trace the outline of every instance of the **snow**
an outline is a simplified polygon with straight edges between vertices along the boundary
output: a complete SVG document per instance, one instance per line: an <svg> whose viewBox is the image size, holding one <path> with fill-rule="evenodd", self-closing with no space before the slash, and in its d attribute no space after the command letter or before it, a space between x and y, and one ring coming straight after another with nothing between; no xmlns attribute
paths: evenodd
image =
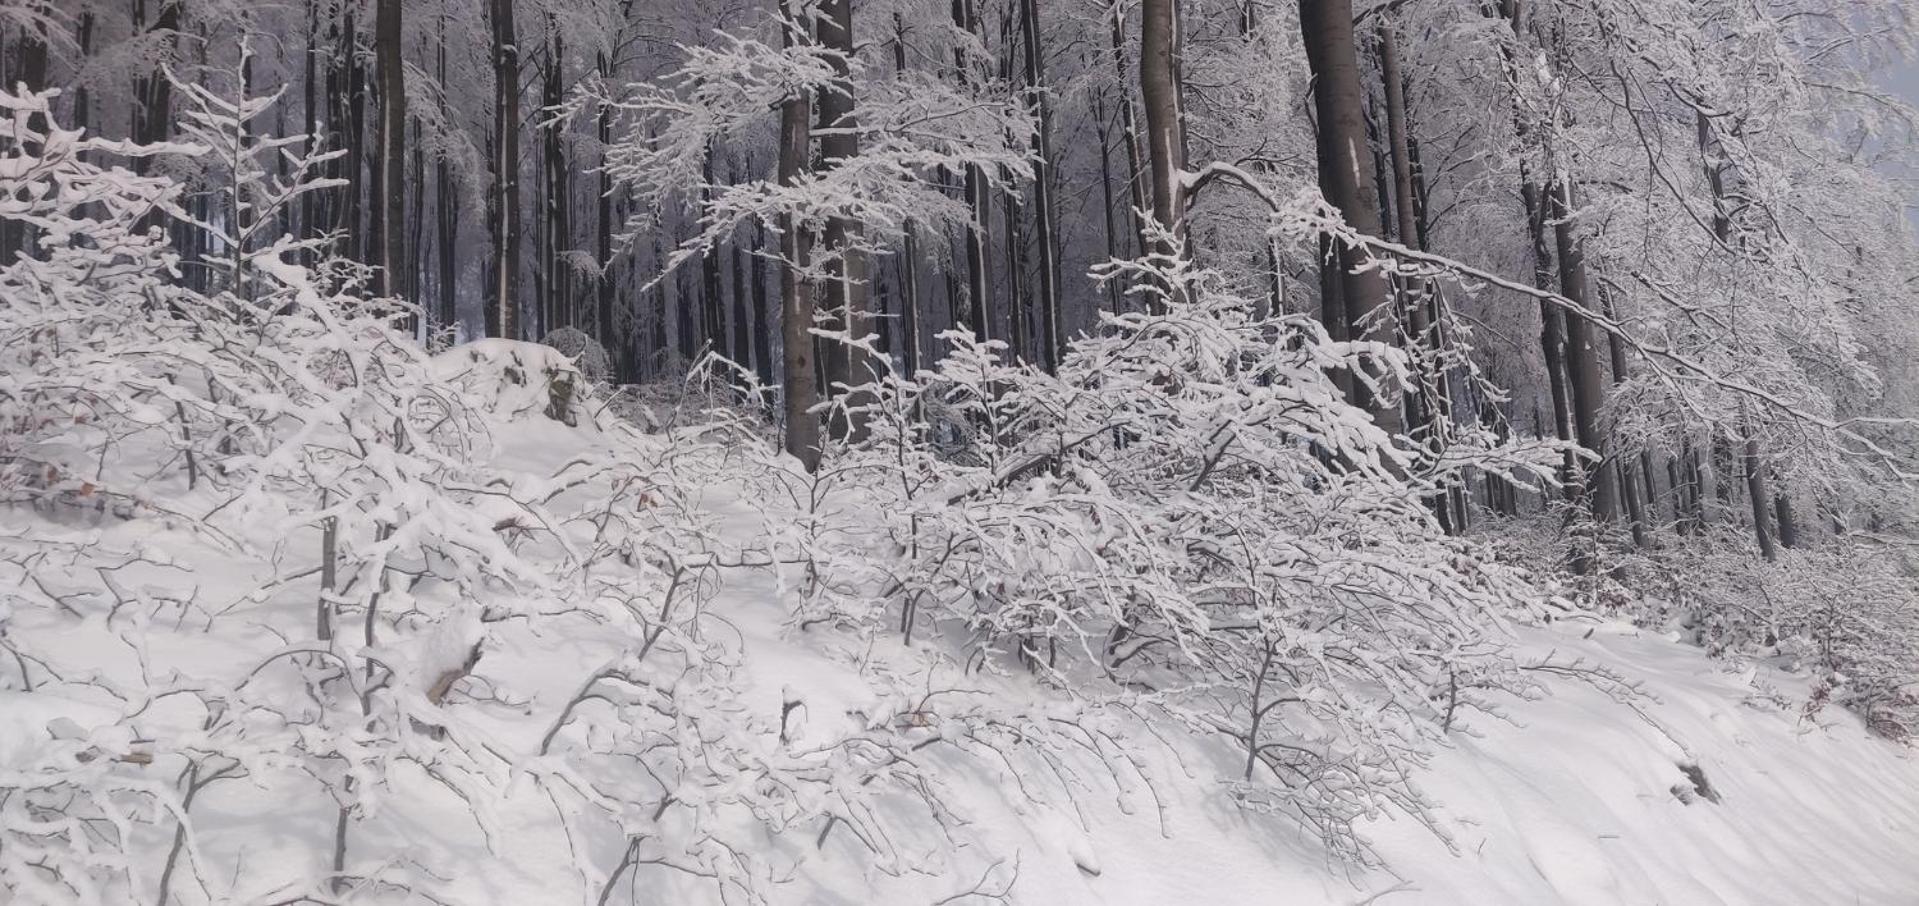
<svg viewBox="0 0 1919 906"><path fill-rule="evenodd" d="M1761 662L1737 670L1671 638L1606 620L1567 620L1519 629L1520 663L1599 668L1639 688L1628 695L1609 682L1539 671L1544 696L1500 698L1503 719L1475 713L1460 720L1417 784L1439 806L1436 830L1391 813L1363 823L1383 867L1342 866L1286 816L1238 807L1232 793L1244 753L1173 728L1145 728L1119 712L1082 718L1085 728L1111 735L1111 744L1052 764L1015 751L1000 761L940 744L913 751L952 823L941 832L923 805L881 797L874 826L821 831L816 820L772 836L762 829L770 902L1126 904L1481 904L1900 904L1919 887L1919 765L1911 750L1869 736L1855 718L1834 708L1805 716L1806 679ZM420 661L395 668L432 674L459 662L483 636L485 683L463 680L447 713L511 765L478 788L430 760L391 764L377 799L354 824L353 855L394 877L438 875L434 896L458 904L594 903L623 848L588 805L555 792L554 779L593 763L616 729L584 711L548 756L534 751L569 697L602 667L619 662L624 642L577 623L568 635L530 633L468 613L430 626L408 650ZM1077 713L1071 696L1027 673L966 673L937 632L910 645L826 625L800 630L791 622L790 581L771 568L734 568L702 607L729 629L716 656L734 665L724 697L707 702L769 764L881 727L958 738L972 698L1036 718ZM306 589L248 597L272 572L267 564L155 526L153 516L102 522L82 535L20 510L6 510L6 547L66 538L87 551L64 575L83 584L89 559L144 545L163 556L122 584L149 586L152 597L190 583L203 601L236 602L209 630L161 609L74 625L43 613L13 616L5 637L75 666L124 671L129 632L143 635L148 682L176 671L233 678L283 644L264 628L299 624L311 603ZM244 866L230 885L209 871L210 896L176 881L177 902L260 902L283 896L319 869L330 844L334 805L294 772L208 786L194 805L197 857L212 866ZM0 705L0 777L42 766L56 743L129 752L122 715L141 706L10 691ZM568 427L526 411L539 400L512 382L495 382L496 469L542 482L582 451L609 447L601 426ZM656 865L629 872L604 902L740 903L741 891ZM706 486L697 504L722 537L748 544L764 509L745 486ZM1721 801L1681 801L1685 765L1698 765ZM547 367L517 344L493 344L479 358ZM721 806L746 775L704 789L723 826L740 818ZM397 887L355 886L347 900L404 901ZM152 836L136 861L150 867L165 855L164 837ZM689 829L684 819L667 819L660 834ZM682 787L683 807L707 807ZM668 855L696 842L665 840ZM861 841L882 825L892 839Z"/></svg>

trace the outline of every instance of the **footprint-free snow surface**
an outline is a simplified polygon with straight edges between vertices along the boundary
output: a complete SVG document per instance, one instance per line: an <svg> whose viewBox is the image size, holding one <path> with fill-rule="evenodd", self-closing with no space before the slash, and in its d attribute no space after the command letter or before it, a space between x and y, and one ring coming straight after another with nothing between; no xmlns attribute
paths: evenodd
<svg viewBox="0 0 1919 906"><path fill-rule="evenodd" d="M585 788L596 781L640 791L675 782L603 757L589 779L576 762L618 727L555 721L628 640L596 636L588 620L574 634L518 632L512 620L489 622L481 665L440 693L477 755L440 757L434 727L418 726L352 821L345 869L359 879L339 900L404 903L426 888L438 901L473 906L604 903L1065 904L1384 904L1670 904L1676 906L1919 904L1919 765L1912 750L1870 736L1856 719L1834 707L1806 714L1804 680L1772 665L1721 663L1676 640L1611 621L1571 619L1518 630L1520 651L1544 694L1504 701L1501 715L1467 714L1418 781L1437 809L1434 826L1386 813L1362 823L1378 864L1341 863L1286 816L1242 808L1233 793L1242 755L1177 728L1087 719L1085 763L913 749L906 757L943 760L921 796L882 800L883 814L780 828L778 814L725 841L764 844L746 863L763 883L753 896L697 871L712 854L669 809L620 812ZM214 719L174 700L87 694L85 676L128 689L160 688L187 675L233 686L302 645L283 631L312 609L312 580L270 592L269 542L215 544L157 508L133 516L77 520L21 509L5 510L0 542L13 558L40 551L38 578L75 607L4 615L8 645L32 650L67 682L0 693L0 790L79 752L122 752L102 776L174 790L192 740L166 734ZM878 637L797 625L787 604L792 580L769 567L735 566L703 606L726 630L711 643L732 668L724 697L679 703L711 709L695 733L732 733L773 768L724 775L741 785L812 776L778 757L841 739L864 725L939 727L966 697L989 696L1040 723L1072 711L1071 696L1017 671L967 672L951 639ZM324 902L339 811L323 785L290 758L284 769L206 785L190 806L194 831L170 886L172 903ZM537 483L575 452L602 442L592 429L504 427L500 464ZM150 902L173 839L171 819L134 834L134 887L102 891L98 903ZM396 670L440 671L472 650L479 622L441 621ZM753 532L757 505L739 489L716 483L698 497L721 531ZM731 795L718 787L675 792L677 808L694 809L689 797ZM418 603L454 593L424 585L412 591ZM280 543L311 546L314 534L301 528ZM37 895L21 887L8 902L31 906ZM873 772L823 781L861 785ZM331 729L354 746L352 721ZM197 604L169 607L182 588Z"/></svg>

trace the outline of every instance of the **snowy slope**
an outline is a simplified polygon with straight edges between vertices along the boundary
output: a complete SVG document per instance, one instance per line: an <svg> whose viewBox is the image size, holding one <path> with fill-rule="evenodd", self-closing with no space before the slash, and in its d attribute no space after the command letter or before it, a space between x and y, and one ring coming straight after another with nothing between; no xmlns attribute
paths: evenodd
<svg viewBox="0 0 1919 906"><path fill-rule="evenodd" d="M1233 797L1244 754L1178 728L1145 726L1124 713L1082 713L1067 694L1017 670L969 670L952 641L795 624L790 605L794 567L731 566L700 606L725 631L710 642L711 657L730 665L725 686L685 695L766 765L729 782L756 788L813 777L810 754L893 729L914 740L912 785L873 802L873 814L770 831L787 813L742 822L742 809L716 803L708 826L763 845L752 859L767 903L1274 904L1919 904L1919 762L1912 751L1873 738L1837 708L1806 716L1802 681L1763 664L1738 674L1683 644L1618 623L1572 620L1519 630L1524 662L1600 672L1533 671L1545 695L1505 701L1503 715L1468 714L1420 782L1441 808L1437 828L1385 814L1365 827L1381 866L1341 865L1287 818L1242 808ZM630 839L690 832L673 811L607 816L575 785L596 778L639 789L652 783L643 771L586 751L617 725L557 718L631 642L558 610L546 618L568 631L535 633L475 616L435 623L402 670L442 672L486 632L481 666L447 698L448 724L491 758L442 757L419 726L376 801L354 820L348 869L384 882L353 886L340 901L400 902L409 887L456 904L751 902L751 896L689 870L648 863L617 873ZM267 551L316 543L309 529L254 546L215 544L156 511L125 520L8 510L0 542L10 553L49 544L67 551L63 579L77 590L136 553L144 557L115 580L128 603L112 615L12 614L6 632L69 675L99 670L127 687L185 675L244 685L261 663L298 644L279 628L309 621L311 585L275 586ZM336 806L295 766L206 787L192 806L194 832L173 902L269 903L319 889L331 854ZM154 753L112 769L132 783L177 784L168 736L207 718L182 704L41 691L0 696L0 771L29 772L80 738L90 751ZM534 485L607 437L526 414L497 425L498 466ZM720 481L692 492L702 520L746 549L765 527L752 491ZM106 895L100 902L150 902L172 831L163 821L139 835L134 861L145 888ZM1051 726L1085 743L1077 752L1038 756L1018 746L1019 729ZM413 588L418 607L457 605L456 588ZM720 463L687 463L688 477L725 475ZM872 780L875 771L826 777L821 787ZM40 903L32 891L14 890L6 903ZM147 663L131 662L137 638Z"/></svg>

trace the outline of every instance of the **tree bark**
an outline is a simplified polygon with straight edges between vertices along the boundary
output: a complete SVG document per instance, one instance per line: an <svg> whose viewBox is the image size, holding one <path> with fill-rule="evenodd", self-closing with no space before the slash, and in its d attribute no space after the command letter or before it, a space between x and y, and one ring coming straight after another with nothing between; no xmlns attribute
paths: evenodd
<svg viewBox="0 0 1919 906"><path fill-rule="evenodd" d="M703 347L712 354L725 355L727 351L723 310L724 294L721 266L722 242L716 238L703 251L701 258L701 299L700 318L703 328L699 334ZM717 179L717 171L714 160L717 150L714 143L708 142L703 163L704 180L710 185ZM713 195L713 190L707 190L703 202L710 205Z"/></svg>
<svg viewBox="0 0 1919 906"><path fill-rule="evenodd" d="M89 133L95 132L92 114L91 91L83 81L76 85L73 97L72 117L75 129ZM89 9L80 14L77 25L76 38L77 48L84 65L92 57L97 23L94 11Z"/></svg>
<svg viewBox="0 0 1919 906"><path fill-rule="evenodd" d="M1365 235L1382 236L1379 194L1367 148L1362 86L1358 66L1350 0L1300 0L1300 22L1309 65L1314 77L1313 89L1320 133L1322 190L1350 227ZM1366 257L1363 250L1338 243L1330 251L1335 256L1348 336L1392 344L1398 329L1390 310L1376 316L1381 306L1389 306L1390 293L1385 279L1377 270L1359 270ZM1361 380L1350 383L1353 402L1367 409L1382 428L1393 434L1405 433L1398 404L1376 398Z"/></svg>
<svg viewBox="0 0 1919 906"><path fill-rule="evenodd" d="M919 266L919 226L910 217L904 224L902 253L898 263L901 287L901 300L898 311L901 340L899 351L902 372L908 376L915 374L919 366L920 355ZM894 12L894 62L897 74L903 75L907 69L906 30L903 13Z"/></svg>
<svg viewBox="0 0 1919 906"><path fill-rule="evenodd" d="M820 424L812 409L818 399L814 359L814 345L811 333L815 317L812 289L804 272L809 258L809 242L798 219L787 213L780 224L782 249L785 265L781 272L784 404L784 451L798 459L808 472L817 471L820 459ZM806 90L793 90L781 103L778 176L781 186L795 185L809 168L811 96ZM806 27L798 12L799 0L782 0L787 21L783 33L788 47L794 40L794 33Z"/></svg>
<svg viewBox="0 0 1919 906"><path fill-rule="evenodd" d="M1772 498L1767 486L1766 469L1761 454L1758 439L1750 436L1744 440L1742 457L1747 488L1756 537L1763 558L1769 562L1777 560L1777 551L1769 524L1771 514L1768 505Z"/></svg>
<svg viewBox="0 0 1919 906"><path fill-rule="evenodd" d="M731 324L732 328L730 357L740 369L753 368L752 349L753 335L764 328L749 321L749 255L744 244L745 230L735 230L730 241L732 264ZM737 182L741 176L733 172L733 180Z"/></svg>
<svg viewBox="0 0 1919 906"><path fill-rule="evenodd" d="M457 244L459 232L459 199L451 163L445 154L438 156L435 168L435 201L437 228L436 234L440 318L443 325L458 327L457 294ZM436 77L443 87L447 83L445 34L448 14L443 0L436 46ZM440 103L442 116L449 118L450 114L443 89Z"/></svg>
<svg viewBox="0 0 1919 906"><path fill-rule="evenodd" d="M1621 456L1614 463L1621 496L1625 504L1635 547L1643 549L1649 546L1649 525L1645 502L1640 496L1634 474L1633 460ZM1616 334L1609 333L1607 338L1614 386L1622 384L1627 380L1628 365L1624 341ZM1617 315L1609 295L1603 287L1599 290L1606 317L1616 321ZM1650 482L1650 461L1642 449L1639 463L1648 473L1647 478Z"/></svg>
<svg viewBox="0 0 1919 906"><path fill-rule="evenodd" d="M1162 255L1174 254L1174 240L1165 237L1178 236L1184 225L1185 201L1178 174L1185 168L1176 67L1178 40L1178 0L1142 0L1140 79L1152 189L1152 216L1163 236L1151 246Z"/></svg>
<svg viewBox="0 0 1919 906"><path fill-rule="evenodd" d="M1564 322L1558 309L1543 299L1539 303L1542 354L1553 408L1555 437L1562 442L1573 440L1571 395L1564 365ZM1556 267L1547 230L1546 204L1540 184L1532 175L1530 164L1522 157L1519 165L1522 200L1531 241L1535 288L1550 290L1556 286ZM1513 42L1501 45L1501 64L1510 93L1515 134L1522 145L1526 145L1533 130L1519 106L1519 66ZM1524 33L1522 22L1523 8L1518 0L1501 0L1499 12L1506 21L1516 43ZM1573 477L1578 466L1576 458L1569 452L1562 460L1559 481L1568 501L1578 493Z"/></svg>
<svg viewBox="0 0 1919 906"><path fill-rule="evenodd" d="M1034 166L1034 210L1038 266L1037 297L1034 301L1040 324L1041 360L1049 373L1057 370L1063 339L1059 287L1058 244L1052 185L1051 112L1046 89L1044 57L1037 0L1020 0L1025 64L1025 72L1030 108L1038 121L1031 148L1036 159Z"/></svg>
<svg viewBox="0 0 1919 906"><path fill-rule="evenodd" d="M1712 230L1718 245L1732 249L1732 223L1727 204L1725 182L1727 166L1723 160L1724 146L1714 133L1713 124L1703 111L1695 114L1697 139L1713 204ZM1768 516L1771 503L1759 443L1750 432L1743 442L1743 456L1756 540L1764 558L1769 562L1776 559L1776 548Z"/></svg>
<svg viewBox="0 0 1919 906"><path fill-rule="evenodd" d="M600 270L596 282L596 337L603 347L611 351L618 347L614 335L615 286L612 278L613 188L611 175L603 168L598 173L595 257ZM596 111L595 120L596 136L602 149L612 147L612 110L610 105L601 105ZM611 62L605 51L596 54L596 70L603 82L611 78Z"/></svg>
<svg viewBox="0 0 1919 906"><path fill-rule="evenodd" d="M1609 445L1600 428L1599 413L1604 404L1605 390L1594 332L1585 318L1565 311L1565 356L1578 443L1601 458L1592 468L1581 466L1581 496L1589 502L1594 518L1602 523L1614 523L1618 517L1618 503L1615 485L1608 478L1605 466ZM1570 179L1562 174L1548 190L1556 248L1559 262L1560 294L1579 307L1588 309L1586 277L1582 245L1570 217L1574 204Z"/></svg>
<svg viewBox="0 0 1919 906"><path fill-rule="evenodd" d="M965 235L967 307L963 320L956 320L955 327L962 323L969 323L977 341L983 343L993 336L993 317L987 277L987 249L990 242L988 199L985 175L980 166L968 165L964 182L965 198L972 215ZM950 8L955 27L969 35L979 36L972 0L952 0ZM956 45L953 52L956 79L964 86L972 82L971 64L962 47Z"/></svg>
<svg viewBox="0 0 1919 906"><path fill-rule="evenodd" d="M845 332L854 342L829 342L825 344L828 384L849 387L865 384L873 378L871 356L856 342L871 333L871 262L863 242L863 224L851 217L832 217L825 226L824 241L828 253L826 299L830 327ZM822 133L819 139L821 168L828 171L859 155L854 86L847 61L855 54L851 0L824 0L819 5L815 31L822 46L840 53L833 62L836 90L823 93L815 100ZM833 423L835 434L855 441L865 434L865 418L856 413L837 410ZM846 405L858 407L864 399L850 398ZM829 389L828 394L838 396L838 390Z"/></svg>
<svg viewBox="0 0 1919 906"><path fill-rule="evenodd" d="M1114 3L1110 27L1111 48L1115 69L1122 137L1127 161L1126 182L1130 204L1128 212L1137 251L1142 254L1149 248L1144 227L1144 214L1148 207L1139 131L1132 95L1128 90L1129 81L1125 56L1125 3Z"/></svg>
<svg viewBox="0 0 1919 906"><path fill-rule="evenodd" d="M405 188L406 133L407 123L405 77L403 57L403 0L377 0L378 7L374 38L379 82L380 118L379 128L380 150L374 192L379 242L377 249L381 291L383 295L409 298L413 296L405 244L406 193Z"/></svg>
<svg viewBox="0 0 1919 906"><path fill-rule="evenodd" d="M519 152L519 60L514 19L514 0L489 0L494 80L493 146L490 170L493 182L490 216L495 253L489 291L494 317L488 325L489 336L519 339L522 320L517 299L520 251Z"/></svg>
<svg viewBox="0 0 1919 906"><path fill-rule="evenodd" d="M1428 300L1433 288L1422 280L1396 278L1401 315L1410 321L1409 340L1419 385L1408 401L1413 430L1435 455L1445 448L1446 430L1441 414L1447 391L1444 373L1433 367L1434 335ZM1405 94L1394 28L1383 24L1377 31L1381 73L1386 104L1388 141L1393 182L1397 237L1402 245L1423 251L1424 238L1415 215L1416 199ZM1463 529L1450 503L1450 492L1429 501L1436 517L1448 534L1457 534Z"/></svg>
<svg viewBox="0 0 1919 906"><path fill-rule="evenodd" d="M771 387L774 383L776 374L772 357L771 328L769 322L769 303L765 270L767 241L766 228L763 223L754 223L754 250L750 270L752 285L753 321L752 342L755 368L763 384Z"/></svg>
<svg viewBox="0 0 1919 906"><path fill-rule="evenodd" d="M572 270L565 257L571 241L572 223L571 194L571 167L566 155L562 124L556 120L541 125L544 209L542 213L542 305L546 313L542 330L548 333L560 327L575 327L574 308ZM565 74L564 70L565 48L564 36L557 17L549 13L547 18L548 52L543 72L542 104L550 110L564 102Z"/></svg>

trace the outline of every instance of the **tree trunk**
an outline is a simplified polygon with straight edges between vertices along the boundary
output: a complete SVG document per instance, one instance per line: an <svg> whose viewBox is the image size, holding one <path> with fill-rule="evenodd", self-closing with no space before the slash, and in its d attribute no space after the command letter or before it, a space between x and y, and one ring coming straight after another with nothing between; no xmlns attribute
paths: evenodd
<svg viewBox="0 0 1919 906"><path fill-rule="evenodd" d="M442 324L455 327L456 339L458 334L457 287L457 245L459 230L459 201L453 171L448 157L442 154L437 157L435 171L435 200L437 227L436 244L440 302L439 307ZM448 18L446 4L443 0L436 46L436 78L445 87L447 77L445 32ZM442 118L451 118L443 90L440 103Z"/></svg>
<svg viewBox="0 0 1919 906"><path fill-rule="evenodd" d="M1320 132L1322 189L1350 227L1367 236L1382 236L1379 192L1367 154L1362 85L1358 68L1350 0L1300 0L1301 31L1314 80L1313 88ZM1358 270L1367 257L1363 250L1336 243L1334 247L1348 336L1392 344L1398 329L1389 309L1384 316L1375 315L1376 310L1389 304L1389 289L1383 276L1375 270ZM1374 398L1361 380L1351 382L1354 403L1368 409L1382 428L1393 434L1405 433L1398 404Z"/></svg>
<svg viewBox="0 0 1919 906"><path fill-rule="evenodd" d="M772 357L771 330L769 322L769 303L765 270L767 241L765 224L756 222L754 226L754 253L751 264L753 330L752 335L755 367L763 385L773 386L776 376Z"/></svg>
<svg viewBox="0 0 1919 906"><path fill-rule="evenodd" d="M346 155L342 158L348 183L344 191L344 201L336 226L340 233L345 255L360 263L377 263L377 255L370 254L372 237L367 226L369 222L364 206L368 188L365 170L366 134L367 75L361 64L360 38L352 6L349 10L338 51L343 73L341 99L345 106L339 121L345 124L345 141Z"/></svg>
<svg viewBox="0 0 1919 906"><path fill-rule="evenodd" d="M746 235L743 229L734 231L731 239L733 292L731 298L731 316L732 328L730 357L740 369L749 370L753 367L752 350L753 336L764 328L749 320L749 256L744 241ZM736 184L744 176L734 171L730 175Z"/></svg>
<svg viewBox="0 0 1919 906"><path fill-rule="evenodd" d="M72 119L75 129L89 134L95 132L92 116L91 93L85 82L77 84L73 96ZM83 65L93 56L96 21L95 13L90 9L82 12L78 20L76 36L76 44Z"/></svg>
<svg viewBox="0 0 1919 906"><path fill-rule="evenodd" d="M604 348L613 351L617 346L614 336L615 285L612 278L613 188L611 175L602 168L598 176L595 258L600 269L596 284L596 337ZM612 147L612 111L610 105L600 105L595 114L596 136L602 149ZM603 50L596 57L596 70L603 82L611 79L611 61Z"/></svg>
<svg viewBox="0 0 1919 906"><path fill-rule="evenodd" d="M813 291L803 272L809 257L809 242L802 225L790 214L781 216L782 255L786 262L781 275L782 303L781 321L784 346L784 451L798 459L809 473L818 469L820 457L820 424L812 409L818 399L811 334L814 318ZM810 145L809 124L811 98L806 90L793 90L781 103L778 176L781 186L794 186L808 170ZM805 26L798 13L799 0L783 0L784 11L789 21L782 34L790 47L795 32Z"/></svg>
<svg viewBox="0 0 1919 906"><path fill-rule="evenodd" d="M1564 321L1558 309L1543 299L1539 302L1543 359L1554 412L1555 437L1562 442L1573 440L1571 397L1564 365ZM1556 282L1552 247L1547 238L1546 205L1540 185L1532 176L1530 164L1522 157L1520 164L1521 195L1531 240L1535 287L1542 290L1554 290ZM1519 104L1519 66L1513 44L1502 44L1501 49L1502 67L1510 94L1515 134L1524 146L1533 130ZM1523 35L1522 10L1519 0L1501 0L1499 12L1505 18L1516 42ZM1573 477L1578 466L1576 458L1568 452L1561 463L1559 481L1569 501L1578 492Z"/></svg>
<svg viewBox="0 0 1919 906"><path fill-rule="evenodd" d="M1021 0L1022 30L1025 58L1025 74L1030 105L1038 123L1031 147L1036 159L1034 166L1034 207L1038 262L1037 296L1034 302L1040 322L1041 361L1049 372L1056 371L1062 351L1062 314L1060 308L1058 252L1052 182L1051 112L1046 89L1044 58L1037 0Z"/></svg>
<svg viewBox="0 0 1919 906"><path fill-rule="evenodd" d="M1401 315L1410 321L1409 345L1414 355L1415 377L1420 384L1409 400L1412 428L1435 456L1446 446L1445 425L1440 416L1446 394L1445 375L1432 366L1434 337L1428 299L1434 289L1424 281L1396 277ZM1383 24L1378 30L1378 48L1385 95L1397 236L1400 243L1410 248L1424 249L1423 235L1415 218L1416 207L1408 116L1394 28ZM1463 528L1449 502L1450 492L1430 500L1436 519L1449 534L1458 534Z"/></svg>
<svg viewBox="0 0 1919 906"><path fill-rule="evenodd" d="M1092 95L1095 128L1100 144L1100 169L1102 209L1105 232L1105 245L1107 257L1112 260L1122 259L1122 243L1114 213L1111 136L1112 130L1105 107L1103 91L1093 91ZM1117 281L1109 281L1106 286L1109 309L1118 312L1122 299L1121 288Z"/></svg>
<svg viewBox="0 0 1919 906"><path fill-rule="evenodd" d="M1110 26L1111 48L1115 70L1122 137L1127 161L1126 182L1130 202L1129 215L1137 250L1141 255L1149 248L1144 227L1144 213L1148 208L1140 135L1132 97L1128 89L1129 83L1125 54L1125 3L1114 3Z"/></svg>
<svg viewBox="0 0 1919 906"><path fill-rule="evenodd" d="M988 220L989 206L985 174L978 165L969 165L965 175L965 198L972 216L965 236L967 307L963 323L969 323L977 341L984 343L992 336L993 322L987 276L987 250L990 240ZM951 13L955 27L969 35L977 37L976 13L971 0L951 0ZM956 78L963 86L972 82L971 63L961 45L953 50Z"/></svg>
<svg viewBox="0 0 1919 906"><path fill-rule="evenodd" d="M1032 358L1030 304L1026 280L1025 253L1026 249L1020 212L1022 205L1019 193L1010 186L999 194L1003 225L1002 247L1007 301L1006 305L1012 357L1017 361L1031 362ZM1017 47L1014 34L1017 3L1008 3L1002 9L999 33L999 46L1004 49L999 58L1000 69L997 75L1000 83L1010 85L1014 83L1017 58Z"/></svg>
<svg viewBox="0 0 1919 906"><path fill-rule="evenodd" d="M1643 549L1649 546L1649 524L1644 502L1640 496L1634 474L1633 460L1621 456L1615 462L1620 493L1626 506L1635 547ZM1608 333L1608 342L1613 382L1615 386L1627 381L1628 365L1624 341L1616 334ZM1609 295L1602 286L1599 292L1607 319L1617 321L1617 315ZM1649 463L1642 449L1640 464L1649 472Z"/></svg>
<svg viewBox="0 0 1919 906"><path fill-rule="evenodd" d="M1792 507L1791 496L1783 489L1774 491L1774 501L1779 544L1788 549L1798 547L1797 529Z"/></svg>
<svg viewBox="0 0 1919 906"><path fill-rule="evenodd" d="M1151 246L1162 255L1174 254L1174 244L1170 237L1179 235L1184 225L1184 193L1178 175L1184 168L1176 63L1178 40L1178 0L1142 0L1140 80L1152 187L1152 216L1163 236Z"/></svg>
<svg viewBox="0 0 1919 906"><path fill-rule="evenodd" d="M700 319L703 328L698 334L702 346L709 352L716 355L725 355L727 351L723 311L722 242L716 238L703 251L701 257L701 298ZM717 173L714 158L717 151L715 143L708 142L703 163L703 178L710 185L717 179ZM712 189L705 193L703 202L710 206L713 195Z"/></svg>
<svg viewBox="0 0 1919 906"><path fill-rule="evenodd" d="M376 66L378 70L380 110L380 149L374 196L379 244L377 249L381 294L411 299L413 295L405 247L406 192L405 188L406 132L407 124L402 19L403 0L379 0L375 33Z"/></svg>
<svg viewBox="0 0 1919 906"><path fill-rule="evenodd" d="M904 224L902 253L898 263L901 287L901 299L897 314L901 337L899 351L902 374L910 376L916 373L920 361L919 264L919 229L915 220L908 218ZM902 13L894 12L894 61L897 74L904 75L907 66L906 29Z"/></svg>
<svg viewBox="0 0 1919 906"><path fill-rule="evenodd" d="M19 25L19 34L15 44L15 66L12 72L0 74L0 90L15 91L16 83L23 84L29 92L45 91L47 87L47 62L48 50L42 11L36 3L29 3L28 20ZM15 218L0 218L0 265L8 265L31 244L30 234L24 222ZM0 37L0 53L6 50L6 42Z"/></svg>
<svg viewBox="0 0 1919 906"><path fill-rule="evenodd" d="M542 221L542 254L543 308L547 314L542 328L547 334L558 327L574 327L571 269L565 257L571 241L572 222L571 199L571 167L567 159L561 122L551 121L541 126L544 206ZM547 59L543 74L542 104L550 110L564 102L564 37L557 17L549 13L547 20L549 42Z"/></svg>
<svg viewBox="0 0 1919 906"><path fill-rule="evenodd" d="M319 133L319 105L322 101L318 94L319 20L318 4L308 4L305 52L302 56L304 66L303 153L310 156L321 151L324 140ZM320 234L319 225L322 215L321 192L309 192L301 197L299 208L299 235L304 238L315 238ZM312 264L310 254L306 263Z"/></svg>
<svg viewBox="0 0 1919 906"><path fill-rule="evenodd" d="M1730 250L1732 246L1732 225L1726 198L1725 175L1727 167L1723 160L1723 145L1714 133L1712 122L1702 111L1695 114L1698 145L1704 160L1704 170L1712 196L1713 206L1712 229L1718 244ZM1767 512L1771 502L1757 438L1749 434L1744 443L1744 456L1754 531L1761 551L1767 562L1776 559L1776 550Z"/></svg>
<svg viewBox="0 0 1919 906"><path fill-rule="evenodd" d="M872 266L863 241L863 225L854 218L832 217L826 224L824 236L828 252L827 306L832 327L846 332L853 342L827 342L828 382L849 387L865 384L873 379L871 356L857 342L872 332L871 313ZM824 0L819 5L815 31L822 47L840 52L833 64L838 90L821 94L816 100L817 112L823 132L819 140L821 169L830 170L859 155L854 87L847 61L856 53L851 0ZM856 441L865 435L865 417L850 412L834 419L835 434ZM864 402L863 395L847 400L847 405L857 407Z"/></svg>
<svg viewBox="0 0 1919 906"><path fill-rule="evenodd" d="M517 296L520 249L519 202L519 57L514 24L514 0L489 0L494 82L494 138L490 170L493 182L490 216L495 253L489 291L494 317L488 326L489 336L520 339L521 319Z"/></svg>
<svg viewBox="0 0 1919 906"><path fill-rule="evenodd" d="M1750 436L1744 440L1742 457L1751 511L1757 540L1763 557L1768 562L1776 561L1777 553L1769 523L1770 516L1768 504L1772 498L1767 486L1766 471L1760 452L1760 445L1757 439Z"/></svg>
<svg viewBox="0 0 1919 906"><path fill-rule="evenodd" d="M1605 467L1609 444L1602 433L1598 415L1604 404L1605 391L1594 331L1584 317L1564 311L1565 337L1565 358L1573 410L1573 420L1579 443L1601 458L1594 466L1581 468L1581 496L1589 501L1594 518L1603 524L1616 522L1619 514L1615 485L1609 481ZM1574 206L1570 179L1562 174L1548 190L1559 269L1561 296L1587 310L1587 284L1581 240L1577 236L1570 216Z"/></svg>

